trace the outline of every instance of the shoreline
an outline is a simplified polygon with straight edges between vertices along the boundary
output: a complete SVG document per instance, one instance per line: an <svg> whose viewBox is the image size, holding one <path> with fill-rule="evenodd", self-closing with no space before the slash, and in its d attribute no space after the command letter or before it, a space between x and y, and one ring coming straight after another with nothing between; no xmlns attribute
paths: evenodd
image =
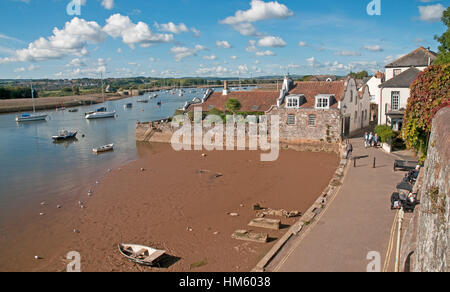
<svg viewBox="0 0 450 292"><path fill-rule="evenodd" d="M303 213L312 205L328 183L338 166L339 160L335 154L302 152L283 150L281 160L273 164L259 163L259 152L211 152L205 159L200 152L174 152L166 145L152 145L142 150L138 159L111 171L94 188L93 198L87 198L87 191L90 187L86 185L86 192L77 196L87 205L85 210L73 204L60 210L49 210L49 218L38 218L24 233L14 261L0 260L0 267L5 270L58 271L65 270L64 254L75 249L82 254L82 271L250 271L288 229L267 232L274 240L267 244L241 242L231 238L231 233L238 229L248 229L247 223L256 216L251 206L256 203L275 209L288 209L294 207ZM149 245L165 249L174 258L174 263L164 269L143 268L130 263L117 253L117 244L125 241ZM210 169L224 174L223 178L213 179L195 172L199 169ZM285 227L294 224L299 218L286 219L280 218ZM205 266L191 270L190 265L203 261L207 262ZM228 212L238 212L238 217L229 217ZM33 259L34 255L39 255L44 259L37 261ZM26 238L33 238L38 244L29 243ZM79 228L80 234L73 234L73 228ZM287 194L294 190L302 195ZM260 232L268 231L256 228L250 229ZM319 177L318 181L312 182L315 176ZM305 180L296 176L308 176ZM46 221L40 227L39 221ZM256 182L252 186L249 181ZM257 180L261 186L255 185ZM292 188L298 183L298 188Z"/></svg>
<svg viewBox="0 0 450 292"><path fill-rule="evenodd" d="M94 94L90 95L71 96L55 97L43 97L35 98L35 103L36 111L54 110L59 107L64 106L65 108L69 108L81 106L86 106L98 104L102 104L103 103L101 94ZM29 111L33 110L32 99L0 99L0 114L17 113ZM129 96L105 95L105 101L114 101L133 97L134 96Z"/></svg>

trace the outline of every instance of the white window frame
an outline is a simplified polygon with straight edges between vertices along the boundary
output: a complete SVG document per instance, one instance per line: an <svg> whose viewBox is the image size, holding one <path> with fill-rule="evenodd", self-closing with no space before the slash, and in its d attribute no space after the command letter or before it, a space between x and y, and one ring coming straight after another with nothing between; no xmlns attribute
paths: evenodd
<svg viewBox="0 0 450 292"><path fill-rule="evenodd" d="M315 108L318 109L329 109L330 107L330 103L331 97L329 96L318 96L316 97L316 101ZM326 104L325 102L326 100Z"/></svg>
<svg viewBox="0 0 450 292"><path fill-rule="evenodd" d="M393 77L396 77L402 73L402 69L393 69Z"/></svg>
<svg viewBox="0 0 450 292"><path fill-rule="evenodd" d="M300 98L295 96L291 96L293 97L287 97L286 104L286 108L299 108Z"/></svg>
<svg viewBox="0 0 450 292"><path fill-rule="evenodd" d="M391 96L391 110L394 111L398 111L400 108L400 101L401 95L400 91L392 91ZM394 98L396 98L397 99L396 106L395 108Z"/></svg>

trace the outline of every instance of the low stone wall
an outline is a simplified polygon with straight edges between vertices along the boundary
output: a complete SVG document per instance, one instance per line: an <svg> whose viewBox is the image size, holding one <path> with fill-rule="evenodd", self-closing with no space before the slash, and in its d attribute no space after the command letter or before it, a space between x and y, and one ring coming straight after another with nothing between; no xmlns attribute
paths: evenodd
<svg viewBox="0 0 450 292"><path fill-rule="evenodd" d="M421 199L418 227L416 257L414 270L417 272L450 272L450 236L449 231L450 203L449 188L450 178L449 174L450 168L450 106L439 111L433 122L432 132L430 138L428 154L425 166L422 187L420 191Z"/></svg>
<svg viewBox="0 0 450 292"><path fill-rule="evenodd" d="M167 121L156 121L158 122L137 123L136 128L136 140L139 142L164 143L171 143L171 139L177 128L172 127L171 123ZM287 149L292 149L297 151L310 152L330 152L338 154L342 154L342 146L339 140L330 142L318 140L310 140L300 139L294 136L293 138L287 139L284 137L280 137L280 143L282 148ZM246 127L246 143L248 146L249 137L248 132L248 127ZM213 128L203 128L203 138L207 132L208 132ZM226 137L224 134L223 140L225 143Z"/></svg>

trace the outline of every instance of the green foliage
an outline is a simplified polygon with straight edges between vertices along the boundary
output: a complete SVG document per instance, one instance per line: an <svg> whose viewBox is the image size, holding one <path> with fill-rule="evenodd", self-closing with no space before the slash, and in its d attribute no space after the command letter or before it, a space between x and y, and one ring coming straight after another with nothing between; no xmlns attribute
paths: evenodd
<svg viewBox="0 0 450 292"><path fill-rule="evenodd" d="M380 125L375 128L375 132L380 138L381 142L386 143L392 143L392 139L396 136L393 130L389 126L385 125Z"/></svg>
<svg viewBox="0 0 450 292"><path fill-rule="evenodd" d="M431 66L418 75L417 79L411 85L411 92L404 118L404 125L402 130L402 134L408 148L416 150L422 154L421 160L423 161L426 157L428 137L431 131L432 121L435 115L440 109L450 105L450 64Z"/></svg>
<svg viewBox="0 0 450 292"><path fill-rule="evenodd" d="M440 43L439 50L438 58L435 63L436 64L446 64L450 63L450 7L448 7L446 11L445 10L442 19L443 23L447 26L447 30L441 37L435 36L435 39Z"/></svg>
<svg viewBox="0 0 450 292"><path fill-rule="evenodd" d="M0 99L13 99L30 98L32 97L31 93L31 89L26 87L0 87ZM34 92L34 97L36 98L38 97L38 93L35 89Z"/></svg>
<svg viewBox="0 0 450 292"><path fill-rule="evenodd" d="M241 108L241 103L236 99L228 99L225 106L226 109L231 112L234 113L238 112Z"/></svg>
<svg viewBox="0 0 450 292"><path fill-rule="evenodd" d="M363 70L363 71L357 73L351 72L350 71L350 76L355 79L362 79L368 77L369 75L367 71Z"/></svg>

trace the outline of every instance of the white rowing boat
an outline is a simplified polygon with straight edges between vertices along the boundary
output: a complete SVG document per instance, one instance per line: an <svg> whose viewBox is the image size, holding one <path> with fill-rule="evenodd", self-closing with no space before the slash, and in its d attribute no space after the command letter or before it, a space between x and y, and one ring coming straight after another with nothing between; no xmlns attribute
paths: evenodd
<svg viewBox="0 0 450 292"><path fill-rule="evenodd" d="M154 249L146 246L131 244L119 244L118 248L121 254L125 257L131 261L141 265L150 266L155 266L161 258L166 252L166 251Z"/></svg>
<svg viewBox="0 0 450 292"><path fill-rule="evenodd" d="M114 144L107 144L109 145L105 145L98 148L95 148L94 147L93 152L97 154L100 153L104 152L111 151L114 149Z"/></svg>

